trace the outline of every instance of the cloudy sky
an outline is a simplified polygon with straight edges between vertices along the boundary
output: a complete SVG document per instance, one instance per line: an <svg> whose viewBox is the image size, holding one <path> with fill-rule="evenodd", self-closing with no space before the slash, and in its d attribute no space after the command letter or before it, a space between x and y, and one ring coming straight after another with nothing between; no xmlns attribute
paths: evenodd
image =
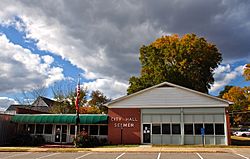
<svg viewBox="0 0 250 159"><path fill-rule="evenodd" d="M99 89L110 98L116 98L125 94L128 86L128 79L133 75L138 75L140 70L139 51L140 46L149 44L163 35L176 34L182 35L188 33L194 33L201 37L205 37L210 42L215 43L223 56L223 62L215 72L215 82L209 93L215 96L227 84L241 86L250 85L242 77L242 71L245 64L250 62L250 1L244 0L239 1L229 0L147 0L76 0L72 1L54 0L39 1L29 0L16 1L10 0L2 0L0 6L0 111L4 109L13 103L17 103L16 99L22 97L22 92L31 90L38 87L45 87L49 89L54 85L60 83L77 84L78 73L81 77L81 84L91 90ZM52 97L50 92L47 97Z"/></svg>

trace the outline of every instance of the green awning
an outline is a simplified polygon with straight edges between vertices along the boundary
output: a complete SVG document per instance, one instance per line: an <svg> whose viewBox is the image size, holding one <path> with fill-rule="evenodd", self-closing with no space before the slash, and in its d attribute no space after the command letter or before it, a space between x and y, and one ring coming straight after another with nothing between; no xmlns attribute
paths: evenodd
<svg viewBox="0 0 250 159"><path fill-rule="evenodd" d="M74 114L20 114L12 116L11 120L12 122L21 123L30 123L53 124L75 124L76 122L76 115ZM99 114L81 114L80 117L80 124L108 124L108 117L107 115Z"/></svg>

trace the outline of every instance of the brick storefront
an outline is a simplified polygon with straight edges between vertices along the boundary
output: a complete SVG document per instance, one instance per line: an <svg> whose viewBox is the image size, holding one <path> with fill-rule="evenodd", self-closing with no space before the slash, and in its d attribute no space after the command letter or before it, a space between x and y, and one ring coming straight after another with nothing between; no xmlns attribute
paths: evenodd
<svg viewBox="0 0 250 159"><path fill-rule="evenodd" d="M141 115L140 109L136 108L125 108L119 109L115 108L111 109L108 110L109 121L108 128L109 132L108 133L108 139L110 144L140 144L141 142Z"/></svg>

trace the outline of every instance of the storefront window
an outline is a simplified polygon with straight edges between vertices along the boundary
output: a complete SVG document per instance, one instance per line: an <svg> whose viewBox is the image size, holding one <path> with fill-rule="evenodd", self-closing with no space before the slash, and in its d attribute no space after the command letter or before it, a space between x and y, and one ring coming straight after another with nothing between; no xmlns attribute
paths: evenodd
<svg viewBox="0 0 250 159"><path fill-rule="evenodd" d="M90 128L90 135L98 135L98 126L96 125L91 125Z"/></svg>
<svg viewBox="0 0 250 159"><path fill-rule="evenodd" d="M170 134L170 124L162 124L162 134Z"/></svg>
<svg viewBox="0 0 250 159"><path fill-rule="evenodd" d="M185 136L186 134L191 135L193 135L193 124L184 124L184 132Z"/></svg>
<svg viewBox="0 0 250 159"><path fill-rule="evenodd" d="M180 124L172 124L172 134L181 134L180 128Z"/></svg>
<svg viewBox="0 0 250 159"><path fill-rule="evenodd" d="M75 125L70 125L70 133L71 135L75 135Z"/></svg>
<svg viewBox="0 0 250 159"><path fill-rule="evenodd" d="M224 124L215 124L215 135L224 135Z"/></svg>
<svg viewBox="0 0 250 159"><path fill-rule="evenodd" d="M29 134L34 134L35 126L34 124L28 124L27 130Z"/></svg>
<svg viewBox="0 0 250 159"><path fill-rule="evenodd" d="M43 134L43 129L44 125L38 124L36 126L36 134Z"/></svg>
<svg viewBox="0 0 250 159"><path fill-rule="evenodd" d="M161 134L161 128L160 124L152 124L152 134Z"/></svg>
<svg viewBox="0 0 250 159"><path fill-rule="evenodd" d="M204 124L205 126L205 135L214 135L214 131L213 124Z"/></svg>
<svg viewBox="0 0 250 159"><path fill-rule="evenodd" d="M201 128L203 128L203 124L194 124L195 128L195 135L201 135Z"/></svg>
<svg viewBox="0 0 250 159"><path fill-rule="evenodd" d="M52 124L46 124L45 127L44 133L47 134L52 134Z"/></svg>
<svg viewBox="0 0 250 159"><path fill-rule="evenodd" d="M100 126L100 135L108 135L108 126L104 125L106 126Z"/></svg>
<svg viewBox="0 0 250 159"><path fill-rule="evenodd" d="M81 132L85 131L85 133L88 133L88 125L80 125L80 130Z"/></svg>

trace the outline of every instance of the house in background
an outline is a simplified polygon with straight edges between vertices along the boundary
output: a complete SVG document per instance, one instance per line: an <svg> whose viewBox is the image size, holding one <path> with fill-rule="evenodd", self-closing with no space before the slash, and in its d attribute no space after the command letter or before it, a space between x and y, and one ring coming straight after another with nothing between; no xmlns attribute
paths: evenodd
<svg viewBox="0 0 250 159"><path fill-rule="evenodd" d="M60 104L60 102L55 101L45 97L40 96L30 105L11 105L6 109L5 113L8 114L45 114L49 113L50 109L56 104Z"/></svg>

